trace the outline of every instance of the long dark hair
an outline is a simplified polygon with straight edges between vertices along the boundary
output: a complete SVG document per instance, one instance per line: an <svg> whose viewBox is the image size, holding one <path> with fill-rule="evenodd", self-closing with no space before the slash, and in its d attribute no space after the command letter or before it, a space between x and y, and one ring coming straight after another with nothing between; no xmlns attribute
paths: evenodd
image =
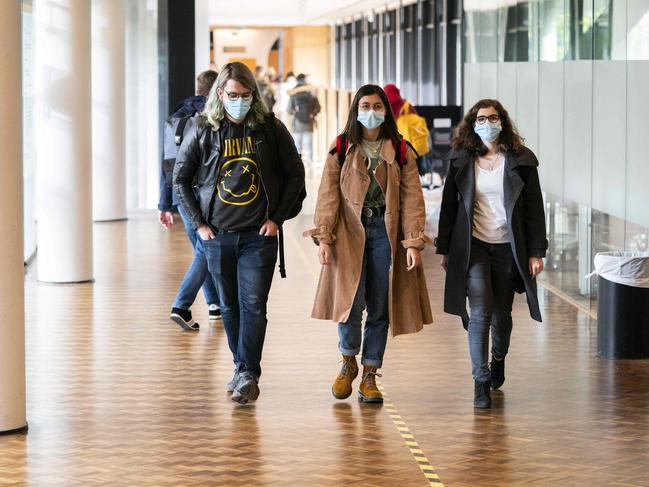
<svg viewBox="0 0 649 487"><path fill-rule="evenodd" d="M499 150L503 152L519 152L524 146L524 140L519 134L507 111L499 101L494 99L482 99L475 104L465 115L463 119L460 123L452 142L452 147L457 150L464 149L475 155L483 156L489 151L480 138L474 131L474 127L476 120L478 111L482 108L493 108L497 111L501 121L502 129L497 140Z"/></svg>
<svg viewBox="0 0 649 487"><path fill-rule="evenodd" d="M357 144L361 144L363 137L362 124L357 121L358 113L358 106L360 101L363 97L375 94L379 96L385 108L385 118L384 122L381 126L379 137L381 139L390 139L396 144L401 140L401 136L398 131L395 118L393 114L386 94L379 85L368 84L361 87L354 96L349 112L347 121L344 129L343 134L350 143Z"/></svg>

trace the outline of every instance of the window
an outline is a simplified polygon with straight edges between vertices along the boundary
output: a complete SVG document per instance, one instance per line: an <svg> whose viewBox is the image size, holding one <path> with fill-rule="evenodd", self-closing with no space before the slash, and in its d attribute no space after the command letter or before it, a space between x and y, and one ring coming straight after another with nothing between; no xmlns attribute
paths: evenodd
<svg viewBox="0 0 649 487"><path fill-rule="evenodd" d="M384 61L383 68L383 80L384 84L391 83L396 83L396 24L396 12L395 10L383 13L383 57Z"/></svg>

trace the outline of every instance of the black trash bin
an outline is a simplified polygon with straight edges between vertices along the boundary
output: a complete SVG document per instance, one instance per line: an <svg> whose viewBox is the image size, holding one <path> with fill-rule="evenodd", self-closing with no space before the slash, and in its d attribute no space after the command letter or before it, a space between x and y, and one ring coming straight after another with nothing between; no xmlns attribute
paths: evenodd
<svg viewBox="0 0 649 487"><path fill-rule="evenodd" d="M598 356L613 359L649 359L649 253L617 252L597 253L595 260L596 271L599 275L598 286Z"/></svg>

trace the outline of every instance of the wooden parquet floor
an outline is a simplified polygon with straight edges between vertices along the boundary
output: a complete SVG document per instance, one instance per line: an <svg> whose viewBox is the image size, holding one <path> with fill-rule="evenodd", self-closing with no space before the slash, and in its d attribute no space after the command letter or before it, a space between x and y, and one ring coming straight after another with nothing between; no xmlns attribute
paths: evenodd
<svg viewBox="0 0 649 487"><path fill-rule="evenodd" d="M330 384L339 366L335 325L308 319L318 267L313 246L298 234L310 224L310 216L301 216L287 227L288 280L276 278L272 292L260 398L254 406L235 406L223 389L233 370L221 323L209 325L202 294L193 309L202 326L199 334L184 333L166 317L177 286L190 258L189 247L180 225L168 234L157 225L153 211L131 214L128 222L95 224L95 284L58 287L37 283L31 267L26 280L27 311L28 434L0 437L0 485L67 486L109 485L120 486L168 485L247 486L429 486L384 407L361 405L353 398L338 402L331 397ZM446 487L539 485L544 486L649 486L649 361L615 362L596 358L596 324L554 296L542 293L545 323L537 326L527 315L524 300L517 299L514 313L515 327L503 391L495 394L492 411L474 412L466 336L456 318L441 314L442 276L431 250L424 255L436 322L417 335L389 339L382 384Z"/></svg>

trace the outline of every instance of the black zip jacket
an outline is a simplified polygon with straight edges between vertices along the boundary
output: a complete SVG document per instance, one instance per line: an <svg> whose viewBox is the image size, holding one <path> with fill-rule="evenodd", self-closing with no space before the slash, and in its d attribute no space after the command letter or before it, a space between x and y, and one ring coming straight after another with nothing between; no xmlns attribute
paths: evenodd
<svg viewBox="0 0 649 487"><path fill-rule="evenodd" d="M256 149L261 172L261 177L268 200L268 218L280 226L291 216L296 204L301 203L300 198L304 196L305 180L305 173L303 164L290 134L282 122L276 119L273 114L269 114L263 123L251 130L256 142ZM221 142L220 132L212 130L205 117L200 117L184 140L177 155L173 176L173 187L194 228L209 223L216 190L216 184L221 162Z"/></svg>

